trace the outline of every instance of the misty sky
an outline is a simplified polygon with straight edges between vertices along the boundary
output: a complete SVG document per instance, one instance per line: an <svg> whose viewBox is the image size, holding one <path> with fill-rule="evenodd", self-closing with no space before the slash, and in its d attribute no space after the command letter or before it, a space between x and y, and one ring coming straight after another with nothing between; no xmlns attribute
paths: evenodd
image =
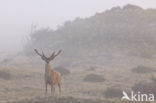
<svg viewBox="0 0 156 103"><path fill-rule="evenodd" d="M72 20L77 17L88 17L95 14L97 12L102 12L115 6L122 6L128 4L134 4L140 6L144 8L156 8L156 0L0 0L0 52L8 51L9 53L14 52L21 49L22 45L25 43L24 39L29 32L31 27L31 24L37 24L39 28L40 27L46 27L55 28L59 25L61 25L64 21L68 20Z"/></svg>

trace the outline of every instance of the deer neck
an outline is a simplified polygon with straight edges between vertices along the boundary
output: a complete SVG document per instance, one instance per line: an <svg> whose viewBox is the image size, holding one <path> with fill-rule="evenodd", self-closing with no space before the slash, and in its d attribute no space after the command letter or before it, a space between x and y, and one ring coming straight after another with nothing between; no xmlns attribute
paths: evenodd
<svg viewBox="0 0 156 103"><path fill-rule="evenodd" d="M53 70L50 63L46 63L45 66L45 75L48 75L50 71L54 71Z"/></svg>

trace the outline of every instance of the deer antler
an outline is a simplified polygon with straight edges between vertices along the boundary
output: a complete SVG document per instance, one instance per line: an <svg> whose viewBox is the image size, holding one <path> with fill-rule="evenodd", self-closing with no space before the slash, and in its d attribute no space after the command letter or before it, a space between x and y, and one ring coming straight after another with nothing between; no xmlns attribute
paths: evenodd
<svg viewBox="0 0 156 103"><path fill-rule="evenodd" d="M45 58L44 52L42 50L42 54Z"/></svg>
<svg viewBox="0 0 156 103"><path fill-rule="evenodd" d="M53 52L49 58L53 58L55 54L55 52Z"/></svg>
<svg viewBox="0 0 156 103"><path fill-rule="evenodd" d="M43 51L41 55L37 50L38 49L34 49L35 52L40 56L44 56Z"/></svg>
<svg viewBox="0 0 156 103"><path fill-rule="evenodd" d="M62 51L63 50L59 50L57 54L54 56L58 56Z"/></svg>
<svg viewBox="0 0 156 103"><path fill-rule="evenodd" d="M51 61L52 60L62 52L62 50L61 51L60 49L56 55L54 51L50 57Z"/></svg>

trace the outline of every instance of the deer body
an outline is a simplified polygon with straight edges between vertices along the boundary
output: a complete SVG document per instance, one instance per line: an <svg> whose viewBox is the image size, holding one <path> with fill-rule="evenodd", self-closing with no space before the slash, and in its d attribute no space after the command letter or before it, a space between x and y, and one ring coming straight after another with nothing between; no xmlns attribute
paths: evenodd
<svg viewBox="0 0 156 103"><path fill-rule="evenodd" d="M52 84L54 85L59 84L57 85L61 84L61 74L58 72L52 69L50 63L48 65L46 62L45 67L45 80L46 84L50 84L51 85Z"/></svg>
<svg viewBox="0 0 156 103"><path fill-rule="evenodd" d="M47 85L49 84L51 87L51 93L52 95L52 90L55 90L55 87L53 87L57 84L59 88L60 93L61 91L61 76L60 72L58 72L52 69L50 62L51 61L58 55L62 52L60 50L56 55L54 51L51 56L48 58L45 56L43 52L42 53L41 55L35 48L35 52L40 56L41 56L42 60L44 60L46 64L45 65L45 83L46 89L45 87L46 91L46 95L47 93Z"/></svg>

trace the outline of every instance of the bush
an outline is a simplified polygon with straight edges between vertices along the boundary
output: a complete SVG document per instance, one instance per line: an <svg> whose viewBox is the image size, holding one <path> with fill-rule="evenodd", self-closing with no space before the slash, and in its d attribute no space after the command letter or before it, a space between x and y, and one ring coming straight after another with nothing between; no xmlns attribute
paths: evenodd
<svg viewBox="0 0 156 103"><path fill-rule="evenodd" d="M136 84L132 87L132 90L136 91L140 91L141 93L148 94L152 94L156 95L156 83L151 82L151 83L144 82L140 82Z"/></svg>
<svg viewBox="0 0 156 103"><path fill-rule="evenodd" d="M150 67L142 66L137 66L137 67L132 69L132 72L137 73L143 73L141 74L145 73L149 73L156 72L156 70Z"/></svg>
<svg viewBox="0 0 156 103"><path fill-rule="evenodd" d="M61 75L66 75L70 74L70 71L67 69L63 67L58 67L54 68L55 70L61 73Z"/></svg>
<svg viewBox="0 0 156 103"><path fill-rule="evenodd" d="M140 53L140 57L147 59L152 59L153 57L153 53L148 52L150 53L146 52L142 52L144 53Z"/></svg>
<svg viewBox="0 0 156 103"><path fill-rule="evenodd" d="M95 71L97 67L95 66L90 66L88 70L87 68L87 71Z"/></svg>
<svg viewBox="0 0 156 103"><path fill-rule="evenodd" d="M10 80L11 78L11 74L9 72L5 71L2 71L1 69L0 74L0 78L6 80Z"/></svg>
<svg viewBox="0 0 156 103"><path fill-rule="evenodd" d="M153 74L150 79L154 82L156 82L156 78Z"/></svg>
<svg viewBox="0 0 156 103"><path fill-rule="evenodd" d="M102 76L95 74L90 74L86 76L83 80L83 81L90 82L104 82L105 80Z"/></svg>
<svg viewBox="0 0 156 103"><path fill-rule="evenodd" d="M110 87L105 90L107 91L104 91L103 95L107 98L115 98L122 97L122 90L117 88Z"/></svg>

